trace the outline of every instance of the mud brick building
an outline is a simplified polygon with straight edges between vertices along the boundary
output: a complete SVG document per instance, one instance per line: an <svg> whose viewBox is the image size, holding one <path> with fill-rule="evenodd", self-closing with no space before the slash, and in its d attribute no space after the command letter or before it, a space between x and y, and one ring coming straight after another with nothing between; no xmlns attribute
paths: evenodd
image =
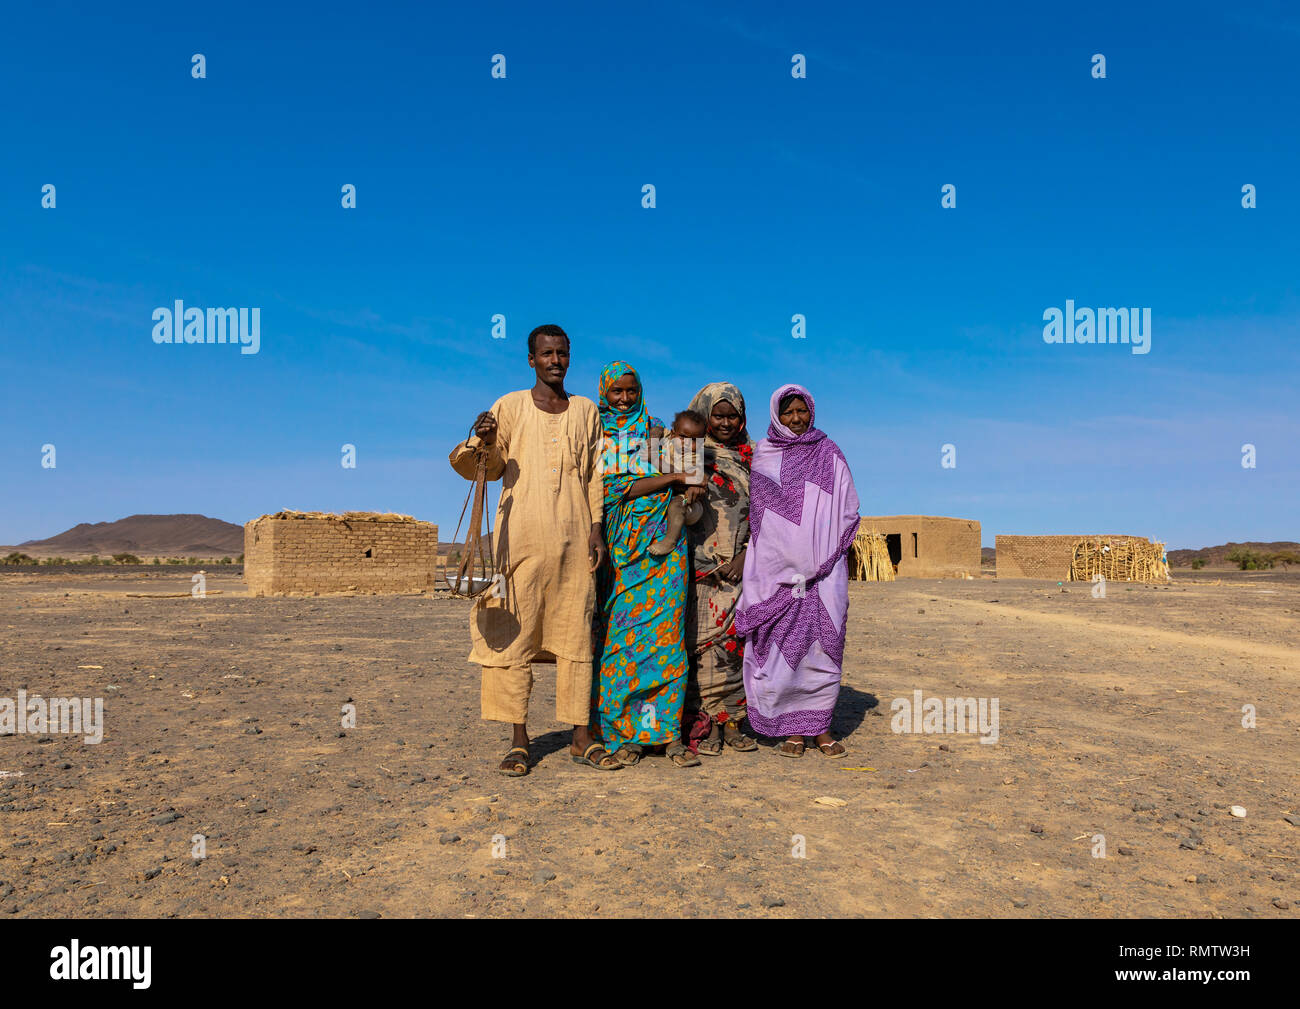
<svg viewBox="0 0 1300 1009"><path fill-rule="evenodd" d="M874 529L885 535L890 557L898 577L940 578L947 577L979 577L981 557L981 526L978 521L955 518L911 515L907 516L862 516L860 530Z"/></svg>
<svg viewBox="0 0 1300 1009"><path fill-rule="evenodd" d="M250 595L304 595L353 592L392 594L431 591L438 580L438 526L392 513L347 512L342 515L316 512L283 511L270 515L264 515L245 524L244 576Z"/></svg>
<svg viewBox="0 0 1300 1009"><path fill-rule="evenodd" d="M1144 538L1121 534L1070 534L1066 535L996 535L996 573L998 578L1039 578L1060 581L1068 581L1075 547L1082 539L1097 540L1110 542L1136 540L1144 544L1149 542Z"/></svg>

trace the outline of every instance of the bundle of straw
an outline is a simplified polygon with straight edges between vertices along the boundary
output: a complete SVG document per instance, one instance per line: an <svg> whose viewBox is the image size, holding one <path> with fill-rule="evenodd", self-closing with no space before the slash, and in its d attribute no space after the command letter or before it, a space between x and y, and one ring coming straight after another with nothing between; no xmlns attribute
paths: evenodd
<svg viewBox="0 0 1300 1009"><path fill-rule="evenodd" d="M404 522L411 523L417 521L411 516L397 513L381 512L348 511L341 514L317 511L301 511L289 509L285 509L276 513L262 516L262 518L285 519L326 519L346 521L369 520L391 522Z"/></svg>
<svg viewBox="0 0 1300 1009"><path fill-rule="evenodd" d="M859 580L882 581L895 581L895 570L890 558L885 535L874 528L866 531L860 528L850 549L849 558L850 577Z"/></svg>
<svg viewBox="0 0 1300 1009"><path fill-rule="evenodd" d="M1093 581L1099 575L1108 581L1167 582L1170 578L1164 543L1135 538L1115 538L1098 537L1079 539L1074 546L1068 581Z"/></svg>

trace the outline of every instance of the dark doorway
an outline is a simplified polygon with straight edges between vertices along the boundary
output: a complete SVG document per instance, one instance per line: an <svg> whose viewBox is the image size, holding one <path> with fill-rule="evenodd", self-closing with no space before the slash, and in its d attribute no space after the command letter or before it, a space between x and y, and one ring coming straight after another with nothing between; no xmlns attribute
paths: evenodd
<svg viewBox="0 0 1300 1009"><path fill-rule="evenodd" d="M886 534L887 547L891 563L896 571L901 559L902 555L901 534Z"/></svg>
<svg viewBox="0 0 1300 1009"><path fill-rule="evenodd" d="M919 557L918 548L918 532L912 532L911 537L912 554L913 558Z"/></svg>

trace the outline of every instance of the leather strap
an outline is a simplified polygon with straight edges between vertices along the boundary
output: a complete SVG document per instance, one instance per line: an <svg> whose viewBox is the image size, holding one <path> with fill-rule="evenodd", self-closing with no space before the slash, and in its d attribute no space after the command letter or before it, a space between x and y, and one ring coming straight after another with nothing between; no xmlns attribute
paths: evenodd
<svg viewBox="0 0 1300 1009"><path fill-rule="evenodd" d="M489 447L481 443L474 449L475 473L452 541L458 543L467 508L470 512L470 523L466 530L465 546L454 582L446 579L453 595L474 598L493 587L497 575L492 547L491 517L486 508L487 463L489 455ZM482 570L487 577L485 584L475 588L473 574L475 557L482 561ZM486 546L482 528L486 519ZM472 425L470 435L474 434Z"/></svg>

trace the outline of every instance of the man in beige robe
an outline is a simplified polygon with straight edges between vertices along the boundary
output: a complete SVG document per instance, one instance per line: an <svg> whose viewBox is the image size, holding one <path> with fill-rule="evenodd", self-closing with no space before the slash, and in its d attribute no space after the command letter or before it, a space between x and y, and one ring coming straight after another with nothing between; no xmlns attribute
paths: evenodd
<svg viewBox="0 0 1300 1009"><path fill-rule="evenodd" d="M603 434L596 405L590 399L565 392L563 382L569 366L569 339L560 327L546 324L529 334L529 362L537 377L534 388L505 394L475 421L474 434L450 453L452 469L468 480L475 477L475 449L487 447L487 479L503 480L494 531L497 570L504 578L473 602L470 623L472 646L469 660L482 666L481 709L483 719L513 725L512 747L498 768L511 777L529 773L527 722L533 662L556 662L556 719L573 727L572 760L601 769L616 769L622 765L593 740L589 730L592 668L591 631L595 600L595 572L608 555L602 532L603 486L599 465Z"/></svg>

